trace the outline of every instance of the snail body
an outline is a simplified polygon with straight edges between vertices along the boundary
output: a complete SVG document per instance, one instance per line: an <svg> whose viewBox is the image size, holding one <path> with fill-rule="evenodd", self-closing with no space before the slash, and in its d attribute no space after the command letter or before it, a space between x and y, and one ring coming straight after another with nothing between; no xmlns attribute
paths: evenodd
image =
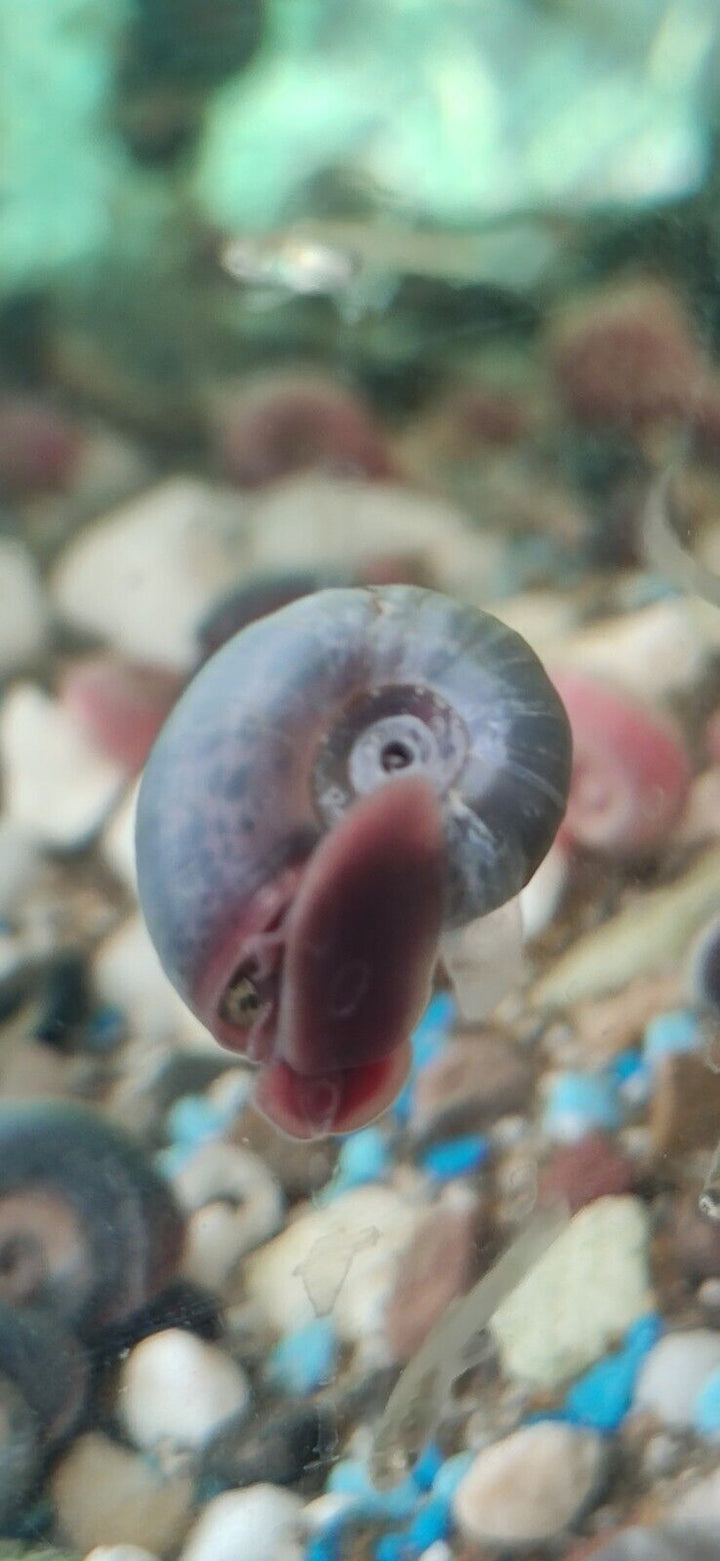
<svg viewBox="0 0 720 1561"><path fill-rule="evenodd" d="M489 615L414 586L325 590L297 601L242 630L207 663L185 692L159 736L146 768L137 807L138 886L147 924L165 970L182 996L219 1041L260 1065L257 1103L285 1130L299 1137L357 1127L389 1102L406 1075L409 1033L425 1005L442 935L486 916L518 894L548 850L564 812L570 773L570 735L564 710L538 659L520 637Z"/></svg>

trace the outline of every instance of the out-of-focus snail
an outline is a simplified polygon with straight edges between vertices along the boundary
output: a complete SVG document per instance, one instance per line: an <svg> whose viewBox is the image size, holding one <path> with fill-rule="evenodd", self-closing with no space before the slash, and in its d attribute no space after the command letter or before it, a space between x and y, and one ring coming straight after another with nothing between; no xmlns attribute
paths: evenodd
<svg viewBox="0 0 720 1561"><path fill-rule="evenodd" d="M285 1131L296 1136L349 1131L373 1117L391 1101L407 1073L410 1032L426 1002L435 965L450 936L516 897L546 853L563 816L570 775L570 733L563 706L538 660L522 639L491 616L422 588L392 586L323 591L294 603L243 630L208 662L179 701L149 757L138 803L137 848L140 897L161 961L179 992L220 1042L260 1065L256 1102Z"/></svg>
<svg viewBox="0 0 720 1561"><path fill-rule="evenodd" d="M165 1286L178 1265L185 1227L169 1188L153 1169L137 1144L88 1109L54 1102L28 1105L8 1104L0 1108L0 1300L19 1307L42 1304L86 1334L125 1320Z"/></svg>
<svg viewBox="0 0 720 1561"><path fill-rule="evenodd" d="M0 1301L0 1524L13 1514L35 1484L47 1453L56 1448L74 1427L84 1407L89 1374L85 1353L79 1343L51 1313L34 1308L20 1311Z"/></svg>

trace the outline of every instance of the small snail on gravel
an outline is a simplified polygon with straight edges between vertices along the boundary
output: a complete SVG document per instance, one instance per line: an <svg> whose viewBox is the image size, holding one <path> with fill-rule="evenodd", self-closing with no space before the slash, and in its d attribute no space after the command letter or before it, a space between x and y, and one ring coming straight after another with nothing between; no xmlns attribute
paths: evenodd
<svg viewBox="0 0 720 1561"><path fill-rule="evenodd" d="M0 1524L4 1524L26 1498L38 1478L46 1456L72 1432L84 1408L90 1369L82 1346L51 1313L32 1308L20 1312L0 1300Z"/></svg>
<svg viewBox="0 0 720 1561"><path fill-rule="evenodd" d="M290 604L240 632L204 666L173 710L148 761L138 802L137 851L140 895L150 932L167 973L182 996L219 1042L260 1065L256 1103L282 1130L298 1138L351 1130L370 1120L394 1098L408 1070L410 1032L424 1009L439 956L460 982L448 953L454 935L516 897L545 855L564 814L572 748L565 710L536 656L518 635L484 612L416 587L388 587L325 590Z"/></svg>
<svg viewBox="0 0 720 1561"><path fill-rule="evenodd" d="M24 1105L13 1103L0 1105L0 1301L19 1307L42 1305L87 1335L125 1320L167 1284L177 1268L184 1238L184 1221L170 1191L137 1144L88 1108L54 1102Z"/></svg>

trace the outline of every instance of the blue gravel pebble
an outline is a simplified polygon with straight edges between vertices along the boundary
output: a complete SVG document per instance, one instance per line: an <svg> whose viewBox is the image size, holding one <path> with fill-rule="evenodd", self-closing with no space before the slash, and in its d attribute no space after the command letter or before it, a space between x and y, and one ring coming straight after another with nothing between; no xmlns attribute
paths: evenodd
<svg viewBox="0 0 720 1561"><path fill-rule="evenodd" d="M112 1051L124 1042L128 1033L127 1017L119 1007L107 1004L97 1008L90 1019L87 1032L87 1046L89 1050L102 1053Z"/></svg>
<svg viewBox="0 0 720 1561"><path fill-rule="evenodd" d="M154 1159L154 1165L157 1172L171 1182L194 1154L196 1145L187 1143L183 1144L174 1144L168 1148L158 1152Z"/></svg>
<svg viewBox="0 0 720 1561"><path fill-rule="evenodd" d="M431 1544L448 1536L451 1526L450 1504L447 1499L431 1498L419 1510L408 1527L407 1540L420 1551L427 1549Z"/></svg>
<svg viewBox="0 0 720 1561"><path fill-rule="evenodd" d="M402 1124L407 1121L411 1109L415 1082L419 1073L444 1051L457 1018L457 1006L453 997L448 993L438 993L431 1000L423 1016L412 1035L412 1060L409 1078L393 1105L392 1112L396 1121Z"/></svg>
<svg viewBox="0 0 720 1561"><path fill-rule="evenodd" d="M338 1462L332 1469L326 1485L326 1491L357 1497L368 1514L402 1522L413 1516L418 1505L418 1489L412 1478L408 1477L400 1484L387 1491L380 1491L372 1484L366 1467L357 1460L348 1459Z"/></svg>
<svg viewBox="0 0 720 1561"><path fill-rule="evenodd" d="M202 1096L187 1095L177 1100L168 1113L167 1120L168 1133L175 1143L197 1147L221 1135L226 1125L225 1114L213 1106Z"/></svg>
<svg viewBox="0 0 720 1561"><path fill-rule="evenodd" d="M593 1129L616 1130L621 1125L622 1115L617 1083L609 1072L589 1074L567 1071L557 1076L552 1083L545 1106L544 1127L548 1135L555 1140L574 1141L584 1136Z"/></svg>
<svg viewBox="0 0 720 1561"><path fill-rule="evenodd" d="M693 1427L699 1434L713 1439L720 1437L720 1369L716 1369L709 1376L698 1393L693 1410Z"/></svg>
<svg viewBox="0 0 720 1561"><path fill-rule="evenodd" d="M476 1454L466 1451L447 1458L432 1484L432 1496L450 1502L457 1488L475 1459Z"/></svg>
<svg viewBox="0 0 720 1561"><path fill-rule="evenodd" d="M336 1331L330 1318L322 1317L316 1319L280 1340L270 1353L265 1368L268 1380L290 1393L301 1395L311 1393L332 1379L337 1362L338 1346Z"/></svg>
<svg viewBox="0 0 720 1561"><path fill-rule="evenodd" d="M623 1102L630 1106L638 1106L644 1104L650 1097L652 1085L652 1069L639 1048L632 1048L622 1052L609 1064L608 1071L615 1082Z"/></svg>
<svg viewBox="0 0 720 1561"><path fill-rule="evenodd" d="M434 1483L445 1462L442 1452L436 1443L431 1442L427 1444L420 1454L411 1475L413 1481L420 1491L429 1491Z"/></svg>
<svg viewBox="0 0 720 1561"><path fill-rule="evenodd" d="M645 1356L657 1341L662 1331L662 1321L655 1313L640 1319L629 1329L621 1348L596 1364L576 1382L566 1395L562 1411L568 1420L593 1428L602 1433L611 1433L619 1427L631 1406L636 1380Z"/></svg>
<svg viewBox="0 0 720 1561"><path fill-rule="evenodd" d="M477 1169L487 1163L491 1153L490 1141L482 1134L473 1134L450 1140L434 1145L425 1152L420 1161L421 1166L435 1178L442 1181L452 1179Z"/></svg>
<svg viewBox="0 0 720 1561"><path fill-rule="evenodd" d="M671 1054L697 1051L703 1044L702 1030L697 1017L691 1010L679 1009L669 1011L656 1017L648 1024L644 1033L644 1056L647 1063L653 1068L662 1057Z"/></svg>
<svg viewBox="0 0 720 1561"><path fill-rule="evenodd" d="M335 1172L329 1184L316 1198L316 1204L322 1205L330 1202L340 1194L358 1186L380 1180L385 1173L391 1161L385 1135L379 1127L371 1126L345 1139L342 1143Z"/></svg>
<svg viewBox="0 0 720 1561"><path fill-rule="evenodd" d="M411 1553L408 1548L405 1536L400 1533L388 1533L381 1536L376 1543L374 1550L376 1561L409 1561Z"/></svg>
<svg viewBox="0 0 720 1561"><path fill-rule="evenodd" d="M305 1548L304 1555L304 1561L340 1561L341 1555L341 1534L333 1530L316 1534L310 1539Z"/></svg>

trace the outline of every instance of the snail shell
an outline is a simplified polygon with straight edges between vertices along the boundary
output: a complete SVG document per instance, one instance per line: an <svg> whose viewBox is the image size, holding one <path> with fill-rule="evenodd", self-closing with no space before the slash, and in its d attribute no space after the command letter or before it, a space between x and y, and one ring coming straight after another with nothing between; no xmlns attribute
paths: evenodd
<svg viewBox="0 0 720 1561"><path fill-rule="evenodd" d="M35 1309L20 1311L0 1301L0 1524L12 1517L38 1481L48 1452L58 1446L74 1428L84 1408L89 1375L88 1364L82 1347L54 1315Z"/></svg>
<svg viewBox="0 0 720 1561"><path fill-rule="evenodd" d="M138 1145L91 1111L74 1105L54 1102L28 1105L8 1104L0 1107L0 1301L19 1307L43 1305L84 1333L92 1333L128 1317L164 1286L176 1268L183 1242L184 1222L165 1182L156 1174Z"/></svg>
<svg viewBox="0 0 720 1561"><path fill-rule="evenodd" d="M258 1102L286 1130L300 1135L359 1126L392 1098L407 1071L407 1036L425 1004L443 930L462 927L517 895L546 853L564 813L570 770L570 735L563 707L535 654L519 636L489 615L414 586L328 590L299 600L243 630L208 662L177 704L148 761L138 803L137 849L140 896L152 938L172 983L219 1041L262 1065Z"/></svg>

